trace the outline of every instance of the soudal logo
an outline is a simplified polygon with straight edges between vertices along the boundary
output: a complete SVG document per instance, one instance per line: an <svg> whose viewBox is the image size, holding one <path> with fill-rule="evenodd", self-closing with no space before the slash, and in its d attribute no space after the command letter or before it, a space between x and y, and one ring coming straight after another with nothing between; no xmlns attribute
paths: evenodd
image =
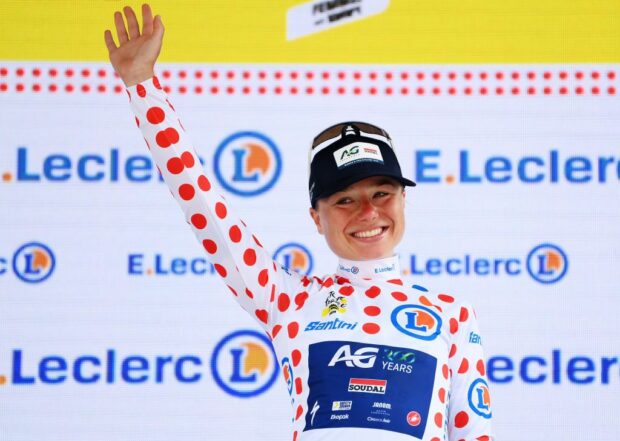
<svg viewBox="0 0 620 441"><path fill-rule="evenodd" d="M253 196L266 192L273 186L280 176L282 165L281 155L274 142L264 134L248 131L241 131L233 134L225 139L216 150L213 163L215 175L222 187L235 194L246 197Z"/></svg>
<svg viewBox="0 0 620 441"><path fill-rule="evenodd" d="M516 256L492 257L467 254L445 257L424 257L413 253L410 258L410 271L411 275L428 276L452 276L457 277L480 276L500 276L519 277L526 273L536 282L547 284L558 282L566 275L568 268L568 256L559 245L547 243L534 246L525 257Z"/></svg>
<svg viewBox="0 0 620 441"><path fill-rule="evenodd" d="M442 322L440 317L433 310L421 305L410 305L402 305L394 309L391 315L391 319L392 323L396 329L405 334L418 339L427 340L434 340L440 334Z"/></svg>
<svg viewBox="0 0 620 441"><path fill-rule="evenodd" d="M273 347L264 334L251 330L240 330L232 333L222 339L215 348L211 360L211 370L216 383L227 393L234 396L245 398L258 395L268 390L274 382L278 373L278 363Z"/></svg>
<svg viewBox="0 0 620 441"><path fill-rule="evenodd" d="M613 154L597 155L575 155L563 154L557 150L549 150L546 154L518 155L486 155L468 150L460 150L456 157L446 158L441 150L430 149L414 151L414 180L419 183L436 184L444 183L451 184L495 184L518 183L530 185L543 183L554 184L560 183L575 184L602 184L620 181L620 158ZM445 163L451 163L450 169Z"/></svg>
<svg viewBox="0 0 620 441"><path fill-rule="evenodd" d="M348 389L349 392L371 393L374 394L385 394L387 384L387 380L368 379L356 378L351 378L349 382Z"/></svg>
<svg viewBox="0 0 620 441"><path fill-rule="evenodd" d="M488 419L492 417L490 398L490 394L488 385L484 379L478 377L471 385L468 392L468 397L470 408L477 414Z"/></svg>
<svg viewBox="0 0 620 441"><path fill-rule="evenodd" d="M20 246L14 252L11 258L0 257L0 276L7 274L11 270L22 281L28 283L40 283L48 279L54 271L56 263L56 258L51 248L44 244L39 242L30 242Z"/></svg>
<svg viewBox="0 0 620 441"><path fill-rule="evenodd" d="M159 253L152 254L148 253L132 253L127 256L127 273L131 276L184 276L188 275L199 276L211 276L217 274L213 265L203 257L192 257L170 256Z"/></svg>
<svg viewBox="0 0 620 441"><path fill-rule="evenodd" d="M283 267L303 275L307 275L310 274L313 268L313 260L312 255L308 249L301 244L294 242L289 242L279 247L275 252L272 258L283 266Z"/></svg>
<svg viewBox="0 0 620 441"><path fill-rule="evenodd" d="M16 162L14 171L7 171L3 173L3 182L70 182L81 181L89 183L100 182L107 182L111 183L120 182L143 183L156 180L164 181L149 155L127 155L119 148L110 148L105 154L100 151L80 154L56 153L41 155L39 150L20 145L16 152Z"/></svg>

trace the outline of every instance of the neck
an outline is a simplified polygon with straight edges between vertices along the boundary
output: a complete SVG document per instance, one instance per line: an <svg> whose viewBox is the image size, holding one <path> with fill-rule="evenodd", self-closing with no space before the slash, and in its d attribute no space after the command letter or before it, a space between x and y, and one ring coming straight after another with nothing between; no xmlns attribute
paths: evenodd
<svg viewBox="0 0 620 441"><path fill-rule="evenodd" d="M390 257L364 261L355 261L339 258L337 274L350 279L362 278L381 279L399 279L401 276L398 256L395 255Z"/></svg>

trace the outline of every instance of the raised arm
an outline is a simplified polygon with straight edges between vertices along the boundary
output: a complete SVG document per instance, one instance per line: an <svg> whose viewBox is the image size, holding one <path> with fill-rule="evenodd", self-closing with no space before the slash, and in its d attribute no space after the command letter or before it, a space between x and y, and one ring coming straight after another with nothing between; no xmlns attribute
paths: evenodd
<svg viewBox="0 0 620 441"><path fill-rule="evenodd" d="M159 15L153 18L149 5L143 5L143 24L141 33L134 12L127 6L124 10L127 23L126 29L121 12L116 12L114 16L119 45L115 44L110 31L105 31L105 39L113 66L127 85L131 106L151 154L172 194L182 209L186 219L219 275L223 278L230 291L245 310L258 320L265 330L270 331L279 323L279 314L283 312L281 296L293 296L303 290L304 283L309 283L306 279L280 268L212 184L212 180L206 176L191 142L173 108L153 73L154 65L161 48L164 29Z"/></svg>

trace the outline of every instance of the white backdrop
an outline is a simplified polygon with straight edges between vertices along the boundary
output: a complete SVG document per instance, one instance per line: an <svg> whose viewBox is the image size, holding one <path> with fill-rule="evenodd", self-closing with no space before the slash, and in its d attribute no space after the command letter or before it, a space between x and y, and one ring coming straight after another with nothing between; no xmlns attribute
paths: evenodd
<svg viewBox="0 0 620 441"><path fill-rule="evenodd" d="M320 275L335 270L335 259L313 227L307 212L307 147L314 133L341 120L367 120L385 128L393 136L404 174L420 184L407 192L407 233L398 250L407 280L466 298L476 306L486 352L496 434L500 440L617 440L620 432L617 407L620 379L620 301L617 295L620 240L620 105L616 96L618 65L502 66L165 65L160 76L210 175L219 150L221 186L260 194L248 197L223 190L269 250L293 242L302 247L285 249L278 257ZM226 339L232 333L260 328L234 303L210 268L175 202L150 166L148 152L131 116L125 95L106 64L3 63L8 70L0 97L0 317L0 438L10 440L289 440L290 411L284 382L269 383L277 368L272 358L257 370L256 382L244 385L248 398L231 395L229 349L253 341L268 355L269 347L252 333ZM259 146L236 176L258 176L255 182L234 181L235 149L251 155L251 144ZM62 76L66 68L93 73L87 76ZM271 142L282 159L278 172ZM35 67L45 72L42 76L29 75ZM469 259L470 274L459 271ZM57 68L59 77L44 74Z"/></svg>

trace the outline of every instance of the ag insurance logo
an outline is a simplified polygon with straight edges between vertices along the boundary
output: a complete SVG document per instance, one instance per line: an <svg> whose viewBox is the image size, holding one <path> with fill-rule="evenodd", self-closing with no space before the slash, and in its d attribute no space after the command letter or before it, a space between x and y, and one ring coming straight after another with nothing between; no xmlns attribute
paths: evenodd
<svg viewBox="0 0 620 441"><path fill-rule="evenodd" d="M214 161L214 173L221 185L227 190L237 195L246 197L255 196L268 191L275 183L281 174L282 162L280 152L273 141L262 133L247 131L235 133L224 139L215 152Z"/></svg>
<svg viewBox="0 0 620 441"><path fill-rule="evenodd" d="M245 398L258 395L269 389L277 377L279 370L275 353L271 344L265 335L253 330L240 330L225 336L218 344L214 350L211 361L211 368L213 377L219 387L229 394L235 396Z"/></svg>
<svg viewBox="0 0 620 441"><path fill-rule="evenodd" d="M40 242L29 242L18 247L14 252L11 258L0 256L0 276L4 275L12 269L13 273L22 281L28 283L39 283L48 279L54 271L56 259L51 248Z"/></svg>
<svg viewBox="0 0 620 441"><path fill-rule="evenodd" d="M310 274L313 268L313 260L312 255L306 247L298 243L290 242L279 247L275 252L272 258L284 267L303 275L307 275Z"/></svg>

